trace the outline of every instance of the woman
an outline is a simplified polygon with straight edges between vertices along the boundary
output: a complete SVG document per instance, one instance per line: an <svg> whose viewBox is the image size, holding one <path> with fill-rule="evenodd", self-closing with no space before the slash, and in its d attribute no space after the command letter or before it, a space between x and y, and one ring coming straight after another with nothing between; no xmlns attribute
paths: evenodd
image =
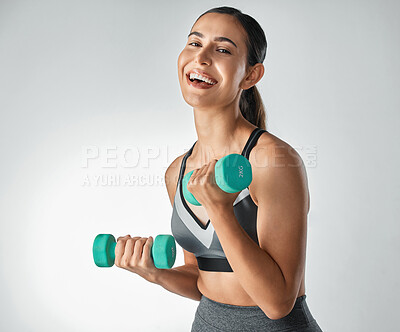
<svg viewBox="0 0 400 332"><path fill-rule="evenodd" d="M150 259L150 249L154 239L127 236L119 238L116 248L116 265L132 272L177 294L200 301L191 331L322 331L306 305L305 284L307 221L309 198L305 168L300 156L286 143L265 130L265 116L262 102L255 85L263 77L267 43L263 30L254 19L231 6L210 9L198 18L192 28L186 45L178 59L178 75L183 98L193 109L198 139L188 152L176 158L168 168L165 175L166 185L173 209L171 224L173 234L183 249L185 265L168 270L157 270ZM253 179L249 187L239 193L229 194L222 191L214 182L214 167L217 160L230 153L239 153L248 158L252 166ZM186 201L182 194L182 177L194 169L187 187L202 205L197 207Z"/></svg>

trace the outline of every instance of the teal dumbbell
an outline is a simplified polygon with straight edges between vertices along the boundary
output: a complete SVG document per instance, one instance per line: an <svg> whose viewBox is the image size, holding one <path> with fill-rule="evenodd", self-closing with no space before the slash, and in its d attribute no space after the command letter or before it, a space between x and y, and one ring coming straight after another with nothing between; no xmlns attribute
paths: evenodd
<svg viewBox="0 0 400 332"><path fill-rule="evenodd" d="M176 246L174 237L170 235L158 235L154 240L151 250L151 256L156 267L160 269L169 269L174 265L176 256ZM109 267L114 266L116 241L113 235L109 234L98 234L95 239L93 245L93 257L95 264L99 267Z"/></svg>
<svg viewBox="0 0 400 332"><path fill-rule="evenodd" d="M249 186L252 180L252 174L251 165L247 158L239 154L229 154L218 160L215 166L215 181L219 188L228 193L235 193L240 191ZM183 195L187 201L194 205L200 206L201 205L196 199L192 193L187 189L187 185L194 170L193 170L184 176L182 184Z"/></svg>

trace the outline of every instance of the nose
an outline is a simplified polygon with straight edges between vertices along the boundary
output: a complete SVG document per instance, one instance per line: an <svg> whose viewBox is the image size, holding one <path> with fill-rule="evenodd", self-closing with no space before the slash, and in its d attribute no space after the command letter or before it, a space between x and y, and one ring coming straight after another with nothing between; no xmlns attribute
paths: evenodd
<svg viewBox="0 0 400 332"><path fill-rule="evenodd" d="M204 47L200 50L199 50L195 58L195 62L199 64L205 64L210 65L212 61L208 51L207 48Z"/></svg>

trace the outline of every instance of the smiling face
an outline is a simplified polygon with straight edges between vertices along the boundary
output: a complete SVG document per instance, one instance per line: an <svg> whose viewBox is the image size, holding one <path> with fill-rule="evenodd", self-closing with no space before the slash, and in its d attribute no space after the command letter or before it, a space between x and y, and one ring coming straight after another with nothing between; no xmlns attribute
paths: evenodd
<svg viewBox="0 0 400 332"><path fill-rule="evenodd" d="M215 13L209 13L202 16L195 24L192 28L185 46L178 58L178 76L182 94L186 102L193 107L222 107L231 104L238 96L240 89L246 89L250 87L245 81L246 76L247 52L247 48L245 42L247 36L245 31L238 21L231 15ZM201 80L206 80L209 84L194 80L194 83L190 79L196 77ZM201 76L190 76L190 73L195 73Z"/></svg>

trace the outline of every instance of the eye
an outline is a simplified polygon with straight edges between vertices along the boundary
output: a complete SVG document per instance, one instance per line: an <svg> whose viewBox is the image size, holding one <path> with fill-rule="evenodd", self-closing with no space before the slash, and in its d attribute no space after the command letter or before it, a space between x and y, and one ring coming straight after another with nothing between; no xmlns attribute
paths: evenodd
<svg viewBox="0 0 400 332"><path fill-rule="evenodd" d="M219 53L230 54L231 54L231 52L225 49L219 49L217 50ZM198 46L202 46L199 43L195 42L190 42L188 45L196 47L196 44ZM193 45L194 43L195 45ZM223 52L220 52L221 51Z"/></svg>
<svg viewBox="0 0 400 332"><path fill-rule="evenodd" d="M223 51L225 52L221 52L219 53L224 53L231 54L228 50L224 49L219 49L216 51Z"/></svg>

